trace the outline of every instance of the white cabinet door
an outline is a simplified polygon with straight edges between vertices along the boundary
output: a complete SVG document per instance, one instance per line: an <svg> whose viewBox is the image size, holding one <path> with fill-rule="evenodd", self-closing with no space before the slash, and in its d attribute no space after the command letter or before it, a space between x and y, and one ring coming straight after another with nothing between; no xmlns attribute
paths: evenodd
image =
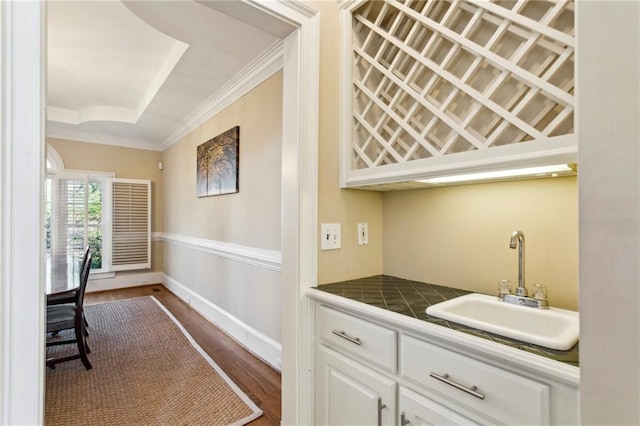
<svg viewBox="0 0 640 426"><path fill-rule="evenodd" d="M409 426L446 425L477 425L477 424L432 400L425 397L406 388L401 387L399 393L399 402L400 420L398 424L401 426L411 425ZM404 418L404 424L401 423Z"/></svg>
<svg viewBox="0 0 640 426"><path fill-rule="evenodd" d="M317 385L316 425L343 425L347 426L366 425L394 425L396 412L396 382L367 368L320 344L318 352L316 377Z"/></svg>

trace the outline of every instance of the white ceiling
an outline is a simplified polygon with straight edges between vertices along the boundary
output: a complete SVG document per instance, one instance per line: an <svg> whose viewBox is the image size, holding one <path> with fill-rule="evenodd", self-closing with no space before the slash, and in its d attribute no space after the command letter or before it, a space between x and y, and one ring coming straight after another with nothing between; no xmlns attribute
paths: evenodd
<svg viewBox="0 0 640 426"><path fill-rule="evenodd" d="M83 1L48 1L47 136L160 150L175 142L176 131L219 90L293 29L289 25L240 1L106 1L87 0Z"/></svg>

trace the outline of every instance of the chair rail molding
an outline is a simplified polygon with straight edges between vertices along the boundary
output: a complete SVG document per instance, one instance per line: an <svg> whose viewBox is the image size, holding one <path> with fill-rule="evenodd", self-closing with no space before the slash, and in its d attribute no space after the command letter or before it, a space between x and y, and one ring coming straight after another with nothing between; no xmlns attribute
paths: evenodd
<svg viewBox="0 0 640 426"><path fill-rule="evenodd" d="M176 244L206 253L233 260L276 271L282 271L282 260L280 251L245 246L237 244L182 235L169 233L154 233L153 240L160 240L172 244Z"/></svg>

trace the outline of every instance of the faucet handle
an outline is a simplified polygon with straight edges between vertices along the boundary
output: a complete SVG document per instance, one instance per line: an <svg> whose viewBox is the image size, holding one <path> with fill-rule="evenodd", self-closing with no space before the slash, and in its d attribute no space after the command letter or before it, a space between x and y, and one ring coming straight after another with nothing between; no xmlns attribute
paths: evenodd
<svg viewBox="0 0 640 426"><path fill-rule="evenodd" d="M511 292L511 281L507 279L500 279L498 287L498 291L499 295L503 295L512 293Z"/></svg>
<svg viewBox="0 0 640 426"><path fill-rule="evenodd" d="M532 292L532 296L534 299L541 300L547 300L547 289L545 285L541 284L535 284L534 288Z"/></svg>

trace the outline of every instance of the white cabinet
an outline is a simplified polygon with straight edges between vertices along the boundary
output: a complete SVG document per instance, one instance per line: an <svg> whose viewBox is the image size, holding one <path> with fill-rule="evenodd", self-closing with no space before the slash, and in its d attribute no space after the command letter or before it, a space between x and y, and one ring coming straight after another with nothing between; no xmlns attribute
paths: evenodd
<svg viewBox="0 0 640 426"><path fill-rule="evenodd" d="M528 0L505 4L487 1L435 2L407 2L400 0L354 0L342 2L341 133L342 155L342 184L345 188L377 185L375 189L416 187L415 180L444 175L575 162L577 158L577 140L574 133L574 2L544 2Z"/></svg>
<svg viewBox="0 0 640 426"><path fill-rule="evenodd" d="M473 356L469 356L464 346L453 348L443 346L441 340L431 338L428 333L417 333L401 321L397 324L385 316L383 320L349 311L342 306L339 310L318 301L316 305L315 326L315 379L316 383L315 422L319 425L408 425L534 424L539 425L562 424L577 424L579 399L577 377L573 381L561 376L575 372L575 368L544 359L540 362L548 371L534 372L519 368L513 357L521 355L514 349L505 347L505 352L516 351L510 355L502 354L494 342L485 342L491 346L486 355L475 350ZM522 351L522 357L530 356Z"/></svg>
<svg viewBox="0 0 640 426"><path fill-rule="evenodd" d="M518 424L524 422L538 425L549 424L549 386L493 367L421 340L408 336L401 336L401 357L400 368L402 377L428 390L454 401L461 407L465 407L479 413L495 422L510 424Z"/></svg>
<svg viewBox="0 0 640 426"><path fill-rule="evenodd" d="M323 345L318 348L317 361L317 374L316 423L320 425L342 425L346 426L367 425L395 425L395 418L396 382L339 354Z"/></svg>
<svg viewBox="0 0 640 426"><path fill-rule="evenodd" d="M397 335L396 331L357 318L324 306L319 306L317 314L317 334L323 341L332 346L367 361L392 373L396 373Z"/></svg>
<svg viewBox="0 0 640 426"><path fill-rule="evenodd" d="M478 425L478 424L458 414L454 411L405 387L400 387L399 392L399 404L400 418L399 425L404 426L408 425L415 426L421 426L432 425L436 426L443 425Z"/></svg>

